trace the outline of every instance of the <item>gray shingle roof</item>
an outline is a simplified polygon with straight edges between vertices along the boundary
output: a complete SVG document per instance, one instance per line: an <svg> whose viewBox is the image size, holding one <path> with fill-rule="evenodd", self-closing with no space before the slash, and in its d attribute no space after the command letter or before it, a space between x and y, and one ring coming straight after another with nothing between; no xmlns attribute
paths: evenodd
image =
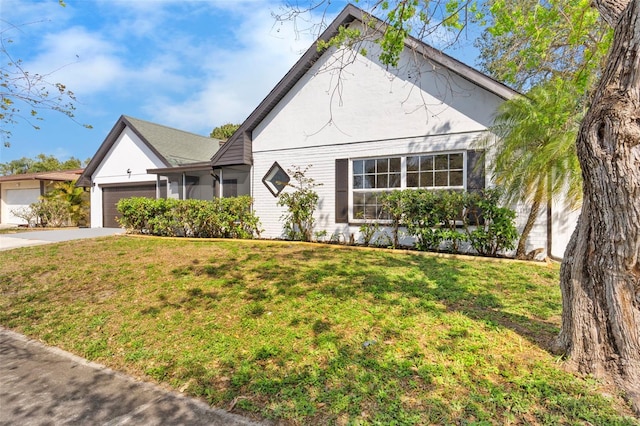
<svg viewBox="0 0 640 426"><path fill-rule="evenodd" d="M220 140L203 136L123 115L118 120L93 157L78 180L78 185L90 185L91 177L99 165L103 160L124 129L128 127L157 155L167 168L198 163L208 162L213 155L217 152L220 146Z"/></svg>
<svg viewBox="0 0 640 426"><path fill-rule="evenodd" d="M123 116L125 120L129 122L133 130L138 132L142 139L155 149L172 166L178 166L197 162L207 161L218 151L220 144L219 140L176 129L150 122L127 116Z"/></svg>

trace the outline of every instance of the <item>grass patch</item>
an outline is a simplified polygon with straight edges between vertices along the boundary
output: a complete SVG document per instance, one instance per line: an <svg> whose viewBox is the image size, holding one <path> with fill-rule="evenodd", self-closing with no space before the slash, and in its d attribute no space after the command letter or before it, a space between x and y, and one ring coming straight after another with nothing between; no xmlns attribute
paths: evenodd
<svg viewBox="0 0 640 426"><path fill-rule="evenodd" d="M593 380L578 378L563 371L560 363L544 350L558 331L561 308L557 266L438 258L422 254L353 249L345 247L258 241L202 241L109 237L0 252L0 321L2 325L122 371L161 382L222 407L230 407L245 414L292 424L582 424L637 425L619 396Z"/></svg>

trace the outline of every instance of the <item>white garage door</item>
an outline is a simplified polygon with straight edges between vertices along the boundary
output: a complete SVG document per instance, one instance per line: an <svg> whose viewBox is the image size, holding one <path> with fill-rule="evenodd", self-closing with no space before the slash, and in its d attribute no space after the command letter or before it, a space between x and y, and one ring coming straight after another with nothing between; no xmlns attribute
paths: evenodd
<svg viewBox="0 0 640 426"><path fill-rule="evenodd" d="M38 201L40 194L40 190L36 188L37 189L8 189L6 192L6 198L5 200L7 217L2 219L4 223L13 224L26 224L26 221L13 215L12 211L15 210L28 207L31 204Z"/></svg>

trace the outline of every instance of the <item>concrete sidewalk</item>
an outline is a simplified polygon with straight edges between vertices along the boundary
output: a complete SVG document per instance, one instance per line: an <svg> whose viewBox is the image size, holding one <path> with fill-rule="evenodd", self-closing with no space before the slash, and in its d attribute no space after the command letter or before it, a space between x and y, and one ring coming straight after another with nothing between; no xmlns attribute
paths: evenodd
<svg viewBox="0 0 640 426"><path fill-rule="evenodd" d="M0 425L60 425L67 424L90 425L219 425L241 426L260 424L222 410L211 408L203 402L170 392L150 383L144 383L56 348L52 348L0 327Z"/></svg>

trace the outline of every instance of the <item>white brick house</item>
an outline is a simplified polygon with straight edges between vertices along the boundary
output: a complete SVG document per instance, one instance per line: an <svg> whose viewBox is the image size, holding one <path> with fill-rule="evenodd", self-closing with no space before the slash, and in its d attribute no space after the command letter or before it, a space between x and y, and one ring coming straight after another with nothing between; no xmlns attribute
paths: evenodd
<svg viewBox="0 0 640 426"><path fill-rule="evenodd" d="M473 190L492 186L481 148L497 109L502 103L519 94L508 87L415 39L409 39L397 67L386 67L377 58L377 45L369 41L353 48L318 50L316 41L207 163L197 163L201 170L211 172L216 184L213 193L216 197L249 194L254 198L254 209L264 229L263 237L280 239L283 235L282 208L277 206L277 192L292 190L277 183L286 179L287 168L311 166L306 175L322 185L316 189L320 197L316 231L357 241L361 223L376 213L375 193L414 187ZM551 255L561 258L575 223L576 215L554 204L541 213L528 241L527 251L543 247ZM349 4L318 39L327 40L337 34L339 26L353 26L373 33L384 24ZM187 165L174 167L150 167L146 173L159 175L193 169ZM526 212L519 212L518 223L521 230L526 219ZM374 26L363 27L363 21L374 22ZM358 53L363 46L369 53L365 56Z"/></svg>

